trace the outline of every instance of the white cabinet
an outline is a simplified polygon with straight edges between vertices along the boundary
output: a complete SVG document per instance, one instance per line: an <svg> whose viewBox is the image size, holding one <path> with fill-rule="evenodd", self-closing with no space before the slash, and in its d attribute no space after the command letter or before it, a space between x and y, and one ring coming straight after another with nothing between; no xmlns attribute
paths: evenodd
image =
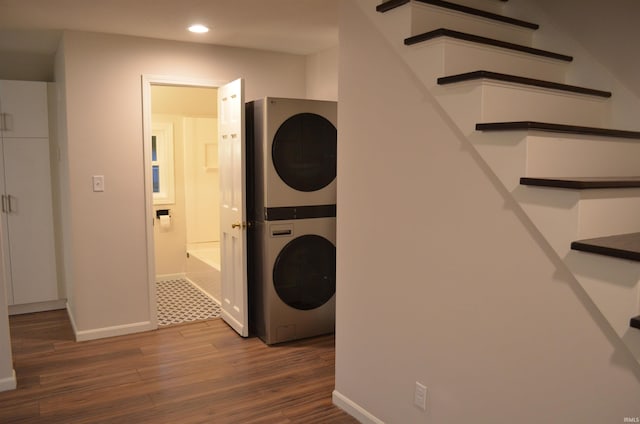
<svg viewBox="0 0 640 424"><path fill-rule="evenodd" d="M54 240L47 112L47 84L42 82L0 81L0 127L1 149L0 196L3 270L9 305L17 305L51 301L59 298L58 291Z"/></svg>
<svg viewBox="0 0 640 424"><path fill-rule="evenodd" d="M49 138L48 125L47 86L45 82L17 81L0 81L0 125L3 137L10 137L23 138L27 137L38 138Z"/></svg>

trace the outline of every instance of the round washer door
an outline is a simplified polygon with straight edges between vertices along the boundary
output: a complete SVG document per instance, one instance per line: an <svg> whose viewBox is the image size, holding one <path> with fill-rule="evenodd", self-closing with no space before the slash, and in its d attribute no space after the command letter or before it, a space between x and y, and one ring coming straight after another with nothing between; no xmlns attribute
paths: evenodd
<svg viewBox="0 0 640 424"><path fill-rule="evenodd" d="M290 187L298 191L309 192L320 190L330 184L336 178L337 131L334 125L324 117L311 113L300 113L290 117L278 128L272 143L272 158L275 169L281 179Z"/></svg>
<svg viewBox="0 0 640 424"><path fill-rule="evenodd" d="M273 283L276 291L281 300L291 307L301 310L310 310L321 306L333 297L336 287L335 281L336 269L336 250L334 244L319 235L303 235L289 242L280 252L275 261L273 272Z"/></svg>

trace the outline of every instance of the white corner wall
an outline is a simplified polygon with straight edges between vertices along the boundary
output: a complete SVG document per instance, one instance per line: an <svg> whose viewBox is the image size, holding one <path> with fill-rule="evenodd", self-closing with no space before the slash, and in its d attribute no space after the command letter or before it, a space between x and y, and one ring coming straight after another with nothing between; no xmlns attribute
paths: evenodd
<svg viewBox="0 0 640 424"><path fill-rule="evenodd" d="M306 98L310 99L336 101L338 100L338 61L339 51L338 46L314 54L306 56L306 81L307 85Z"/></svg>
<svg viewBox="0 0 640 424"><path fill-rule="evenodd" d="M54 201L54 221L56 240L59 292L65 294L69 313L72 314L73 298L73 276L71 264L71 214L69 202L69 172L66 97L66 74L64 40L61 39L54 61L55 113L55 134L51 139L52 144L51 149L54 154L51 161L58 163L53 168L57 171L54 175L53 185Z"/></svg>
<svg viewBox="0 0 640 424"><path fill-rule="evenodd" d="M61 142L64 167L62 193L66 208L63 212L67 285L70 302L69 310L78 339L87 339L150 329L150 321L145 224L145 200L144 196L141 75L146 74L226 82L242 76L246 80L246 100L267 96L304 97L306 92L305 77L305 58L301 56L222 47L80 32L66 32L63 38L64 98L66 105L66 139ZM91 175L105 175L105 192L92 193Z"/></svg>
<svg viewBox="0 0 640 424"><path fill-rule="evenodd" d="M336 385L334 401L364 422L411 423L589 423L622 422L625 417L640 417L640 375L637 364L567 270L551 251L534 227L415 76L371 23L377 0L341 2L340 35L338 178ZM428 386L428 404L426 413L412 405L416 380Z"/></svg>
<svg viewBox="0 0 640 424"><path fill-rule="evenodd" d="M11 345L9 326L9 319L7 301L3 275L4 273L2 261L0 261L0 392L15 389L17 381L13 367Z"/></svg>

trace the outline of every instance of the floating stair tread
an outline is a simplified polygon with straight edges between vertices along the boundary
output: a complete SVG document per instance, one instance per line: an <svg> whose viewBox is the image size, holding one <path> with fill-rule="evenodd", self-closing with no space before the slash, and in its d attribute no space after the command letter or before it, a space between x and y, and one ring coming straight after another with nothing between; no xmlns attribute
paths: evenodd
<svg viewBox="0 0 640 424"><path fill-rule="evenodd" d="M575 177L547 178L522 177L519 184L526 185L544 187L550 187L572 189L600 189L623 188L640 188L640 177Z"/></svg>
<svg viewBox="0 0 640 424"><path fill-rule="evenodd" d="M493 13L463 5L441 0L415 0L416 2L426 4L460 12L470 15L480 17L499 22L512 25L535 30L539 29L539 25L521 20ZM389 0L377 6L376 9L379 12L385 12L408 3L411 1L409 0Z"/></svg>
<svg viewBox="0 0 640 424"><path fill-rule="evenodd" d="M507 74L483 70L482 70L438 78L437 84L444 85L483 79L487 79L536 87L551 89L580 94L590 95L599 97L608 98L612 96L611 92L592 89L542 80Z"/></svg>
<svg viewBox="0 0 640 424"><path fill-rule="evenodd" d="M608 256L636 261L640 261L640 233L625 234L603 237L582 240L572 242L571 247L574 250L583 251Z"/></svg>
<svg viewBox="0 0 640 424"><path fill-rule="evenodd" d="M566 62L570 62L574 59L570 56L513 43L462 32L444 28L438 29L409 37L404 40L404 45L412 45L441 37L447 37L479 44L486 45L534 55Z"/></svg>
<svg viewBox="0 0 640 424"><path fill-rule="evenodd" d="M633 139L640 139L640 132L634 131L621 130L593 127L580 126L560 124L529 121L519 121L515 122L506 122L480 123L476 124L476 130L481 131L512 131L531 130L582 135L603 136L607 137Z"/></svg>
<svg viewBox="0 0 640 424"><path fill-rule="evenodd" d="M640 316L636 316L638 317L631 318L630 322L630 326L634 328L640 329Z"/></svg>

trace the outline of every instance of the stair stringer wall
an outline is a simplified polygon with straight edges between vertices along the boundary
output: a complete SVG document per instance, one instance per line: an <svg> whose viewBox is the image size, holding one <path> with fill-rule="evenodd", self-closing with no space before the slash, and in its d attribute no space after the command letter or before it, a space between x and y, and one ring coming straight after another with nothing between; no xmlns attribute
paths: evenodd
<svg viewBox="0 0 640 424"><path fill-rule="evenodd" d="M340 43L338 175L338 216L336 374L334 402L364 422L464 422L470 419L477 423L614 422L625 416L640 416L640 373L636 361L579 284L519 204L403 58L397 39L404 29L399 26L392 37L384 36L386 17L375 13L375 0L341 2ZM428 407L426 413L413 406L413 392L416 380L428 386Z"/></svg>
<svg viewBox="0 0 640 424"><path fill-rule="evenodd" d="M554 60L479 46L467 47L465 43L454 40L434 40L414 46L406 46L400 41L412 34L406 29L416 8L402 7L387 12L376 22L398 54L422 84L437 100L458 128L472 143L476 150L518 202L555 252L564 260L569 253L571 242L581 238L640 231L640 221L634 218L640 214L640 197L630 198L625 194L609 198L600 191L595 195L573 191L520 187L519 178L523 176L562 176L557 166L553 173L539 174L545 171L544 160L533 161L530 152L536 151L538 160L544 152L536 142L554 139L553 135L538 135L537 139L527 132L511 133L482 133L475 131L475 123L483 122L527 120L604 127L612 126L612 111L631 106L633 96L600 65L591 60L582 47L564 39L548 49L563 52L562 47L575 48L581 55L580 66L588 68L587 72L576 71L577 64L564 64ZM618 260L608 259L606 268L595 274L588 274L589 265L572 268L575 276L635 357L640 363L640 333L629 327L629 318L640 314L638 299L640 284L618 279ZM535 88L521 88L521 93L510 84L469 82L450 86L437 86L436 79L464 68L497 70L513 68L512 63L516 63L514 72L561 82L571 78L575 84L598 77L623 92L622 97L617 91L611 100ZM588 149L574 148L557 158L558 148L549 156L560 162L571 164L580 160L589 171L581 175L569 172L580 168L569 164L566 176L637 175L640 165L640 144L636 141L599 141L622 153L615 157L627 162L623 167L615 161L606 161L602 147L596 148L594 141L588 138L583 143ZM611 217L597 221L591 219L598 210L612 211ZM566 262L570 268L587 261L591 254L582 259ZM557 137L548 144L569 144L567 137ZM509 93L505 97L490 100L494 91ZM551 29L551 33L559 37L565 34ZM640 276L640 264L629 264L637 269Z"/></svg>
<svg viewBox="0 0 640 424"><path fill-rule="evenodd" d="M619 140L585 137L576 142L576 137L547 134L519 134L479 133L474 131L474 122L525 120L630 129L638 129L638 120L633 112L640 109L640 100L581 45L573 40L530 2L516 0L506 3L505 10L509 15L540 23L541 27L534 38L535 47L573 54L575 60L564 68L564 82L613 91L613 98L604 100L589 100L589 109L578 109L589 96L558 95L557 103L576 98L575 109L568 104L558 108L540 107L534 98L523 94L545 90L525 89L517 102L502 102L506 104L532 104L530 114L512 116L508 109L494 116L486 115L483 95L484 85L465 83L454 87L434 85L431 74L422 72L422 64L411 53L412 65L420 75L428 75L422 79L463 132L467 135L483 158L510 191L554 249L567 265L637 360L640 362L640 333L629 326L629 318L640 314L640 264L615 258L598 258L591 254L570 251L571 242L578 239L640 231L640 197L637 190L593 190L580 193L571 190L519 187L520 176L636 176L640 170L640 143L636 140ZM607 108L599 111L592 106L606 103ZM551 160L558 162L554 167L547 164Z"/></svg>

